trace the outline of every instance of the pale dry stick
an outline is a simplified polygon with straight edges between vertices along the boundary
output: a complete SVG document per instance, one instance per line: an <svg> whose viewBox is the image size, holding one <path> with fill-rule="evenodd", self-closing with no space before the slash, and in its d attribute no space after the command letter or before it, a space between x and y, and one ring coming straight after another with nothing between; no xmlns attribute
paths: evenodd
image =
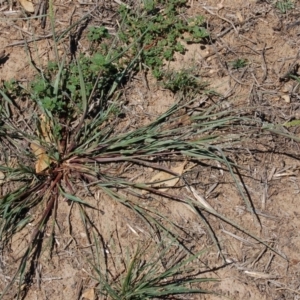
<svg viewBox="0 0 300 300"><path fill-rule="evenodd" d="M272 261L275 256L275 254L273 253L271 253L270 258L267 264L264 269L265 272L267 272L267 269L268 271L270 265Z"/></svg>
<svg viewBox="0 0 300 300"><path fill-rule="evenodd" d="M249 86L249 84L247 83L242 82L234 76L232 74L229 69L227 69L228 71L229 76L238 83L245 86ZM249 68L245 68L242 73L241 76L242 79L243 77L248 69Z"/></svg>
<svg viewBox="0 0 300 300"><path fill-rule="evenodd" d="M41 281L47 281L58 280L62 280L65 278L63 277L43 277ZM5 282L8 282L6 281L11 280L11 276L3 276L1 273L0 276L4 278ZM18 283L19 281L19 279L17 279L14 281Z"/></svg>
<svg viewBox="0 0 300 300"><path fill-rule="evenodd" d="M83 282L82 278L80 278L76 285L76 294L75 292L76 296L76 299L79 300L81 299L81 296L83 288Z"/></svg>
<svg viewBox="0 0 300 300"><path fill-rule="evenodd" d="M259 87L259 84L255 77L255 76L252 71L251 74L251 75L254 79L255 82L256 80L256 85L253 81L252 84L252 85L250 89L249 95L253 96L251 98L250 100L250 96L249 99L251 102L251 99L256 103L262 103L262 97L261 93L257 88L258 85Z"/></svg>
<svg viewBox="0 0 300 300"><path fill-rule="evenodd" d="M266 208L266 202L268 198L268 182L266 181L264 185L263 193L261 203L262 201L261 206L261 207L264 211Z"/></svg>
<svg viewBox="0 0 300 300"><path fill-rule="evenodd" d="M275 216L273 216L269 214L264 213L260 210L255 209L254 211L257 215L267 218L276 220L277 219L279 218ZM238 209L244 210L250 212L252 211L248 210L248 208L241 206L237 206Z"/></svg>
<svg viewBox="0 0 300 300"><path fill-rule="evenodd" d="M93 5L95 4L87 1L78 0L78 3L81 5Z"/></svg>
<svg viewBox="0 0 300 300"><path fill-rule="evenodd" d="M201 206L207 211L213 214L217 214L216 210L213 209L210 205L204 198L204 197L199 194L192 186L188 185L184 186L187 190L192 192L196 200L197 199L199 201ZM223 253L222 254L222 250L218 241L214 234L213 230L212 230L210 225L206 220L206 219L202 217L202 219L213 241L218 249L218 255L221 256L225 263L227 262L225 257ZM188 207L193 213L197 214L195 210L194 211L195 207L192 208L189 204L190 203L184 203L186 207Z"/></svg>
<svg viewBox="0 0 300 300"><path fill-rule="evenodd" d="M219 169L220 174L223 178L224 175L224 173L221 163L219 161L216 161L216 163Z"/></svg>
<svg viewBox="0 0 300 300"><path fill-rule="evenodd" d="M251 271L245 270L244 273L249 276L254 278L263 279L275 279L282 278L278 275L274 275L261 272Z"/></svg>
<svg viewBox="0 0 300 300"><path fill-rule="evenodd" d="M268 47L267 48L265 43L265 47L264 45L263 49L259 50L254 49L248 45L246 44L243 45L248 48L254 52L259 55L261 55L261 52L259 51L265 50L269 50L275 48L271 46ZM254 44L257 45L256 42L254 42L246 37L242 35L239 35L239 37L241 37Z"/></svg>
<svg viewBox="0 0 300 300"><path fill-rule="evenodd" d="M298 57L297 56L293 56L291 57L281 58L277 60L277 62L281 62L284 61L284 62L288 60L294 60Z"/></svg>
<svg viewBox="0 0 300 300"><path fill-rule="evenodd" d="M91 248L94 246L94 243L89 243L91 244L88 244L84 246L78 247L78 250L86 249Z"/></svg>
<svg viewBox="0 0 300 300"><path fill-rule="evenodd" d="M239 37L240 38L244 39L255 45L257 45L257 42L256 42L245 36L240 34ZM245 46L249 48L258 54L260 54L258 52L247 45L245 43Z"/></svg>
<svg viewBox="0 0 300 300"><path fill-rule="evenodd" d="M216 52L219 52L225 48L225 46L221 46L218 50L217 48L217 51L210 52L207 54L203 56L199 56L203 59L206 59L216 54Z"/></svg>
<svg viewBox="0 0 300 300"><path fill-rule="evenodd" d="M212 15L216 16L230 24L231 24L232 27L235 31L237 35L238 33L238 31L235 26L233 22L223 17L218 14L213 12L206 7L204 6L202 6L204 10L205 10Z"/></svg>
<svg viewBox="0 0 300 300"><path fill-rule="evenodd" d="M268 74L267 63L266 65L265 54L265 50L271 49L272 47L265 48L262 51L262 53L260 53L250 47L248 47L256 53L262 56L263 65L262 63L261 67L264 73L261 84L259 83L257 79L253 73L252 71L251 74L255 81L257 86L260 87L261 87L263 82L267 79Z"/></svg>
<svg viewBox="0 0 300 300"><path fill-rule="evenodd" d="M44 277L43 276L42 281L47 281L58 280L62 280L65 278L63 277Z"/></svg>
<svg viewBox="0 0 300 300"><path fill-rule="evenodd" d="M37 17L40 16L41 21L40 19L41 28L44 29L46 25L47 10L49 5L48 0L40 0L38 5L36 5L35 14L33 14Z"/></svg>
<svg viewBox="0 0 300 300"><path fill-rule="evenodd" d="M186 185L186 189L191 191L196 199L200 202L200 204L206 208L207 209L211 211L216 212L204 198L204 197L199 194L195 189L193 186L189 186L188 188Z"/></svg>
<svg viewBox="0 0 300 300"><path fill-rule="evenodd" d="M256 258L254 259L250 266L252 269L256 263L260 260L263 255L267 251L267 247L264 247L260 252Z"/></svg>
<svg viewBox="0 0 300 300"><path fill-rule="evenodd" d="M252 20L253 20L257 19L261 17L260 15L252 17L251 17L245 20L241 23L242 22L238 22L233 25L237 26L240 26L245 24ZM223 30L223 31L216 35L217 38L221 38L222 37L233 29L233 27L229 27ZM245 37L244 38L246 39L253 43L255 43L249 39Z"/></svg>
<svg viewBox="0 0 300 300"><path fill-rule="evenodd" d="M228 98L233 95L234 95L235 89L237 85L237 83L235 83L233 87L228 90L224 96L223 94L221 99L224 100ZM221 175L223 175L222 172L224 171L220 170Z"/></svg>
<svg viewBox="0 0 300 300"><path fill-rule="evenodd" d="M135 226L137 230L138 230L145 235L149 236L147 237L150 238L151 238L151 236L148 232L144 232L146 231L144 230L138 226L137 225Z"/></svg>
<svg viewBox="0 0 300 300"><path fill-rule="evenodd" d="M295 176L297 175L295 173L291 171L291 172L282 173L278 173L274 175L274 179L278 179L282 177L286 177Z"/></svg>
<svg viewBox="0 0 300 300"><path fill-rule="evenodd" d="M1 271L0 276L1 283L2 282L6 284L11 280L11 277L9 276L5 276Z"/></svg>
<svg viewBox="0 0 300 300"><path fill-rule="evenodd" d="M299 167L290 166L286 166L288 167L285 167L279 170L276 170L276 172L273 176L274 180L276 178L288 176L296 176L296 173L295 172L299 170Z"/></svg>
<svg viewBox="0 0 300 300"><path fill-rule="evenodd" d="M29 32L26 30L16 25L11 25L11 27L13 27L24 33L29 34L27 35L33 36L33 33Z"/></svg>
<svg viewBox="0 0 300 300"><path fill-rule="evenodd" d="M279 288L276 288L276 291L281 290L287 290L292 292L298 295L300 295L300 292L297 291L289 288L287 287L283 287Z"/></svg>
<svg viewBox="0 0 300 300"><path fill-rule="evenodd" d="M24 41L20 41L18 42L12 43L6 46L5 48L10 47L18 46L23 45L25 44L34 42L50 38L54 35L52 34L48 34L48 35L36 37L26 41L22 40Z"/></svg>
<svg viewBox="0 0 300 300"><path fill-rule="evenodd" d="M269 90L265 89L262 87L260 87L261 93L262 94L272 95L276 96L274 95L278 96L278 91L276 90Z"/></svg>
<svg viewBox="0 0 300 300"><path fill-rule="evenodd" d="M205 194L205 198L208 198L213 191L215 190L219 183L217 182L213 184L212 184L208 190L207 190Z"/></svg>
<svg viewBox="0 0 300 300"><path fill-rule="evenodd" d="M74 238L70 238L69 240L65 245L63 249L64 250L66 250L71 243L72 243L73 239Z"/></svg>
<svg viewBox="0 0 300 300"><path fill-rule="evenodd" d="M266 209L266 202L268 199L268 185L269 183L266 169L261 176L261 180L263 187L262 195L261 200L261 209L264 210ZM265 160L265 157L264 158Z"/></svg>
<svg viewBox="0 0 300 300"><path fill-rule="evenodd" d="M137 233L135 229L133 229L132 225L131 227L128 223L126 224L131 231L138 237L140 237L138 233Z"/></svg>
<svg viewBox="0 0 300 300"><path fill-rule="evenodd" d="M6 53L5 50L1 50L3 51L0 51L0 60L2 60L6 57Z"/></svg>
<svg viewBox="0 0 300 300"><path fill-rule="evenodd" d="M228 67L226 63L225 65L222 61L221 57L217 54L219 61L223 68L226 70L230 77L238 83L242 85L246 85L248 86L249 84L241 82L241 81L234 76L233 75L229 68ZM241 76L242 79L245 73L248 68L245 68L242 73ZM228 49L234 53L235 53L234 51L227 46L224 46ZM224 45L224 42L221 38L220 40ZM214 47L215 47L213 43L212 45Z"/></svg>
<svg viewBox="0 0 300 300"><path fill-rule="evenodd" d="M292 91L291 93L294 94L298 94L299 93L300 83L300 82L295 82L297 83L293 86Z"/></svg>
<svg viewBox="0 0 300 300"><path fill-rule="evenodd" d="M72 235L71 228L72 228L71 223L71 213L74 203L72 200L70 207L67 218L68 222L68 231L70 238L70 239L66 244L63 249L66 250L71 243L72 243L73 241L76 246L76 241Z"/></svg>
<svg viewBox="0 0 300 300"><path fill-rule="evenodd" d="M4 11L1 13L5 16L11 16L15 15L17 16L21 16L22 12L19 10L7 10L9 11Z"/></svg>
<svg viewBox="0 0 300 300"><path fill-rule="evenodd" d="M191 7L192 9L194 5L194 0L190 0L189 2L191 3L189 4Z"/></svg>
<svg viewBox="0 0 300 300"><path fill-rule="evenodd" d="M131 7L123 2L119 0L112 0L115 2L120 5L122 5L126 7L128 9L132 8Z"/></svg>
<svg viewBox="0 0 300 300"><path fill-rule="evenodd" d="M214 51L209 53L206 55L200 58L204 59L208 58L214 55L218 55L218 52L225 48L225 46L222 46L218 49L217 50L214 46ZM225 95L222 95L222 100L224 100L228 98L229 97L234 94L234 90L236 86L236 83L234 86L227 91ZM212 44L213 46L213 43Z"/></svg>
<svg viewBox="0 0 300 300"><path fill-rule="evenodd" d="M218 38L220 38L227 34L228 32L232 30L232 27L229 27L227 28L215 36Z"/></svg>
<svg viewBox="0 0 300 300"><path fill-rule="evenodd" d="M294 60L290 66L287 72L285 73L281 76L279 76L279 81L283 81L287 79L289 79L291 73L293 69L297 64L298 59L299 61L300 55L300 51L298 51L296 56ZM281 67L279 72L280 72L285 62L284 60L282 67Z"/></svg>
<svg viewBox="0 0 300 300"><path fill-rule="evenodd" d="M232 233L228 231L227 231L223 228L222 227L221 232L222 232L238 240L246 245L250 246L254 246L254 244L259 244L259 242L251 242L247 240Z"/></svg>
<svg viewBox="0 0 300 300"><path fill-rule="evenodd" d="M146 75L142 66L142 62L140 60L139 64L139 68L141 72L141 75L144 86L149 92L150 90L150 89Z"/></svg>
<svg viewBox="0 0 300 300"><path fill-rule="evenodd" d="M234 77L230 71L222 61L222 60L214 44L212 43L211 43L215 53L217 57L219 62L221 65L226 71L231 78L238 83L242 85L246 85L248 86L249 84L241 82L241 81ZM243 72L241 76L243 77L247 69L247 67Z"/></svg>
<svg viewBox="0 0 300 300"><path fill-rule="evenodd" d="M38 265L37 265L35 269L36 277L37 285L37 287L40 291L41 285L41 280L42 266L41 264L37 262Z"/></svg>
<svg viewBox="0 0 300 300"><path fill-rule="evenodd" d="M242 264L237 265L237 269L240 270L245 270L251 266L251 269L253 269L253 264L259 260L257 260L258 256L260 259L260 255L262 252L261 248L259 247L261 245L257 245L258 247L255 248L256 250L253 255L246 260L244 259Z"/></svg>
<svg viewBox="0 0 300 300"><path fill-rule="evenodd" d="M267 78L268 72L266 63L265 54L266 48L266 44L265 42L263 49L261 53L262 59L262 63L261 67L264 73L263 72L263 76L262 78L261 85Z"/></svg>
<svg viewBox="0 0 300 300"><path fill-rule="evenodd" d="M256 77L253 73L254 72L251 72L251 76L253 77L257 87L260 87L261 86ZM252 87L254 84L253 82Z"/></svg>
<svg viewBox="0 0 300 300"><path fill-rule="evenodd" d="M0 8L0 12L5 10L9 7L6 5Z"/></svg>
<svg viewBox="0 0 300 300"><path fill-rule="evenodd" d="M271 170L267 179L268 182L270 182L273 178L276 171L276 167L273 167Z"/></svg>

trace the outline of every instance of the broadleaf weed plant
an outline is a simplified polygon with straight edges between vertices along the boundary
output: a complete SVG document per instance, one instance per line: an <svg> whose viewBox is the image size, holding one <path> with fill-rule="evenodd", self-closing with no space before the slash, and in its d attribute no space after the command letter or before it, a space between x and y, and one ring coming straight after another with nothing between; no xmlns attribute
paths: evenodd
<svg viewBox="0 0 300 300"><path fill-rule="evenodd" d="M275 1L275 6L282 14L289 13L287 12L295 8L295 4L294 1L290 0L277 0L279 1Z"/></svg>
<svg viewBox="0 0 300 300"><path fill-rule="evenodd" d="M185 10L186 1L181 0L161 1L144 1L144 8L129 9L122 5L119 11L122 21L120 30L118 34L119 43L116 43L116 47L111 51L116 57L116 53L122 53L125 47L138 39L138 40L133 46L130 51L130 55L122 57L123 63L128 64L133 56L140 52L140 60L147 70L151 70L152 74L158 79L163 79L163 66L165 62L173 59L175 52L184 53L185 49L181 41L197 43L208 37L208 33L204 26L204 20L201 16L185 19L179 15ZM97 42L104 37L109 38L108 34L102 27L94 28L90 28L89 38L91 42Z"/></svg>

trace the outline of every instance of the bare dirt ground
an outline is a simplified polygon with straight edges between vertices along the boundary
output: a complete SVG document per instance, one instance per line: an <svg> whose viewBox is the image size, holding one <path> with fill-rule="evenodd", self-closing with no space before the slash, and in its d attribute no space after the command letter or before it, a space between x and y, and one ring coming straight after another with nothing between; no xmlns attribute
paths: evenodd
<svg viewBox="0 0 300 300"><path fill-rule="evenodd" d="M205 226L201 224L195 214L179 203L156 199L146 204L151 208L161 211L182 229L179 233L191 251L208 248L199 262L199 271L214 270L204 275L220 279L218 283L209 283L203 286L219 295L192 295L183 299L300 299L299 277L300 273L300 244L299 229L300 201L299 144L283 137L253 137L252 142L245 142L231 152L230 158L242 168L243 181L261 222L261 227L253 215L248 212L229 175L219 170L212 162L198 166L189 179L200 194L206 195L207 201L221 214L235 221L273 246L283 257L269 250L263 245L218 219L212 218L210 223L218 238L228 265L223 267L223 261L212 242ZM172 65L178 69L189 66L197 69L201 77L216 91L221 95L218 99L226 109L239 109L240 113L252 112L253 116L279 125L300 117L298 82L288 78L287 73L297 75L299 62L300 2L294 1L294 8L284 13L276 8L273 1L211 0L203 1L191 0L188 4L188 15L204 15L211 40L201 44L187 45L188 52L184 55L177 55ZM91 292L98 283L89 276L93 271L88 261L92 254L93 241L89 241L82 223L79 209L74 209L66 202L61 202L57 215L59 229L56 239L56 248L51 258L45 252L36 264L36 275L24 299L95 299ZM28 54L30 50L32 60L41 66L54 57L49 21L42 30L38 21L27 22L9 13L3 4L0 22L0 51L5 49L6 57L1 60L0 81L14 79L26 83L32 79L35 73ZM83 193L98 210L87 209L94 226L101 232L103 243L102 251L108 254L114 274L122 271L126 247L145 243L149 236L147 227L129 210L108 200L106 196L95 190L89 195ZM142 74L137 74L126 88L124 106L127 113L119 127L133 129L145 124L164 111L175 101L173 94L163 89L148 75L149 88L143 84ZM12 276L29 235L22 233L11 242L11 249L2 253L0 264L0 286L4 286ZM55 3L57 28L63 29L89 11L91 5L75 1L57 1ZM118 5L115 1L103 1L93 13L92 23L104 25L113 30L115 23L113 13ZM149 168L137 169L125 166L127 178L138 177L140 182L151 179L155 172ZM83 34L78 51L88 52L89 45ZM60 53L68 52L69 42L67 37L59 46ZM234 69L234 61L246 60L245 66ZM288 129L297 137L300 130L296 126ZM8 294L7 299L14 299L15 293L13 289ZM36 36L40 37L40 41L30 42ZM172 193L185 192L179 188Z"/></svg>

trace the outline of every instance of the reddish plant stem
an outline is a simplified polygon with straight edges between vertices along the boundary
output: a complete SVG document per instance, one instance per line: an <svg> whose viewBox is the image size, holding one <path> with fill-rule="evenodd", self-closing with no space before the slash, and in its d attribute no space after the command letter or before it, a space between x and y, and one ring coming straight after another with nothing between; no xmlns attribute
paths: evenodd
<svg viewBox="0 0 300 300"><path fill-rule="evenodd" d="M51 197L50 201L47 206L46 209L43 214L33 232L30 239L29 244L31 244L36 238L41 229L41 228L44 224L44 221L48 218L53 207L56 199L57 199L58 195L57 189L57 184L61 179L63 175L62 171L61 173L57 174L56 178L53 180L49 189L50 192L53 193ZM53 188L55 188L56 186L56 189Z"/></svg>

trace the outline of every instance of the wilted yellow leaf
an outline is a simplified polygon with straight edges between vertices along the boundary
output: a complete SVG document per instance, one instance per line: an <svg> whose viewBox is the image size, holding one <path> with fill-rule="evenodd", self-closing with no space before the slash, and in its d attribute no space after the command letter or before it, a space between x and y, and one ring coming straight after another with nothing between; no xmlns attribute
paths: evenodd
<svg viewBox="0 0 300 300"><path fill-rule="evenodd" d="M95 290L93 288L86 290L82 295L82 299L87 300L95 300Z"/></svg>
<svg viewBox="0 0 300 300"><path fill-rule="evenodd" d="M38 174L46 170L50 165L53 161L47 154L45 151L45 149L41 144L39 140L36 140L32 142L30 146L37 160L35 166L36 173ZM38 132L38 134L41 139L44 143L50 143L51 141L51 126L49 120L47 120L46 116L42 114L40 117L40 129Z"/></svg>
<svg viewBox="0 0 300 300"><path fill-rule="evenodd" d="M45 152L44 148L40 145L39 141L34 141L30 146L33 151L34 154L37 159L35 166L36 173L38 174L42 172L47 169L50 165L52 161L49 157Z"/></svg>
<svg viewBox="0 0 300 300"><path fill-rule="evenodd" d="M238 12L237 10L236 15L240 23L243 23L244 22L244 18L239 10Z"/></svg>
<svg viewBox="0 0 300 300"><path fill-rule="evenodd" d="M43 113L40 117L41 121L40 122L40 126L42 137L45 142L50 142L51 140L52 135L51 132L51 125L49 121Z"/></svg>
<svg viewBox="0 0 300 300"><path fill-rule="evenodd" d="M37 158L45 152L43 148L42 146L41 148L40 142L36 140L34 141L30 144L30 148L32 149L33 153Z"/></svg>
<svg viewBox="0 0 300 300"><path fill-rule="evenodd" d="M161 188L160 191L165 191L169 188L176 185L179 180L179 177L175 177L175 176L169 173L162 171L154 175L150 181L150 182L154 182L153 186L157 187L162 186L165 188ZM178 166L171 169L171 170L179 175L182 175L187 162L184 162ZM154 183L157 182L159 183Z"/></svg>
<svg viewBox="0 0 300 300"><path fill-rule="evenodd" d="M0 172L0 184L2 184L4 182L5 178L5 174L1 171Z"/></svg>
<svg viewBox="0 0 300 300"><path fill-rule="evenodd" d="M34 5L32 1L26 0L19 0L19 1L21 5L24 9L26 11L32 13L35 11Z"/></svg>
<svg viewBox="0 0 300 300"><path fill-rule="evenodd" d="M35 168L36 168L36 173L38 174L42 172L47 169L50 165L52 161L48 156L47 154L43 153L44 154L40 155L38 160L37 160Z"/></svg>

